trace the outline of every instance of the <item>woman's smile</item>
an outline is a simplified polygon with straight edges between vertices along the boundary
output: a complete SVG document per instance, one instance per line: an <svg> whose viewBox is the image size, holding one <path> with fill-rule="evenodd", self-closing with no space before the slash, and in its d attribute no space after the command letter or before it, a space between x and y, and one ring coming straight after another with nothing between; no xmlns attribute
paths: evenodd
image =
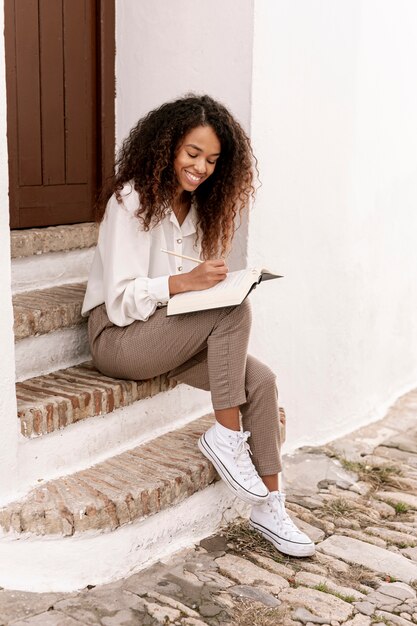
<svg viewBox="0 0 417 626"><path fill-rule="evenodd" d="M191 183L198 184L201 182L204 177L203 175L197 175L192 173L188 170L184 170L185 173L187 177L190 181Z"/></svg>

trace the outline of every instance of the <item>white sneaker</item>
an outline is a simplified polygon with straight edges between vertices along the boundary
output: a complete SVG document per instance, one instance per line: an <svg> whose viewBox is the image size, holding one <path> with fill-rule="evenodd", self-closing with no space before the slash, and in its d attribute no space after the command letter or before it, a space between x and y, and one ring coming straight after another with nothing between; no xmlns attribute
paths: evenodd
<svg viewBox="0 0 417 626"><path fill-rule="evenodd" d="M285 495L279 492L271 492L270 499L263 505L253 506L249 522L252 527L258 531L281 552L288 555L298 557L312 556L315 551L315 545L306 534L299 530L288 515L285 509Z"/></svg>
<svg viewBox="0 0 417 626"><path fill-rule="evenodd" d="M250 432L234 431L226 428L217 423L199 438L198 445L200 450L213 464L220 476L233 493L250 504L257 504L266 502L269 497L269 491L258 474L250 458L251 452L246 440L250 437Z"/></svg>

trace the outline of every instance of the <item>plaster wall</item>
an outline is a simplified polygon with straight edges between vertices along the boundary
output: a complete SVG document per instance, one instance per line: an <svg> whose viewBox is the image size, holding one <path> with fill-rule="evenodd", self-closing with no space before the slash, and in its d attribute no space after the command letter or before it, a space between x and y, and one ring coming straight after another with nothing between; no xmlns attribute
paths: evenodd
<svg viewBox="0 0 417 626"><path fill-rule="evenodd" d="M11 300L11 281L10 240L8 202L8 168L6 126L6 97L5 78L4 41L3 36L0 40L0 205L2 209L0 213L0 309L0 344L1 348L0 371L0 414L1 426L0 449L0 502L5 495L16 486L18 480L17 465L18 421L16 417L16 405L14 385L14 351L13 318ZM3 33L4 19L4 12L3 1L0 0L0 32Z"/></svg>
<svg viewBox="0 0 417 626"><path fill-rule="evenodd" d="M285 275L284 279L262 285L253 295L255 325L252 344L253 352L268 362L277 372L282 402L288 414L288 450L300 445L324 442L381 416L393 399L417 384L417 328L415 318L417 307L417 125L416 40L417 6L413 0L321 1L297 0L290 2L267 0L255 3L252 134L263 184L251 216L249 257L253 263L267 266Z"/></svg>
<svg viewBox="0 0 417 626"><path fill-rule="evenodd" d="M253 28L253 0L212 0L208 2L196 2L192 0L159 0L155 2L151 0L116 0L116 138L119 145L139 118L149 111L165 102L190 92L206 93L224 103L234 114L248 133L250 128ZM247 225L243 223L237 234L229 265L234 269L245 265L246 255Z"/></svg>

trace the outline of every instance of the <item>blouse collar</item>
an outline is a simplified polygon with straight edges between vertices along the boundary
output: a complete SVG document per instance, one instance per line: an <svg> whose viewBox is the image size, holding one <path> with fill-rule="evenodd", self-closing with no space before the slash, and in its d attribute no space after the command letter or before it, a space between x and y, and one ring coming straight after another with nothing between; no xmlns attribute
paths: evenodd
<svg viewBox="0 0 417 626"><path fill-rule="evenodd" d="M197 232L197 222L198 220L197 211L194 200L192 200L190 209L188 213L180 227L183 236L191 235ZM171 223L178 225L178 222L174 213L172 209L171 209L169 218Z"/></svg>

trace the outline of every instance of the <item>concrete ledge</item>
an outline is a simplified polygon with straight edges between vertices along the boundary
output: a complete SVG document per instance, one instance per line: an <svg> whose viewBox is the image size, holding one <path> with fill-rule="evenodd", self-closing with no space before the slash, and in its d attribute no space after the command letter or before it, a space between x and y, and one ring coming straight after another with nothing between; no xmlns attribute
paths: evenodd
<svg viewBox="0 0 417 626"><path fill-rule="evenodd" d="M37 290L18 294L13 297L14 325L15 341L28 337L43 334L69 327L86 323L87 319L81 316L81 309L86 287L85 283L67 284L42 290Z"/></svg>
<svg viewBox="0 0 417 626"><path fill-rule="evenodd" d="M93 222L80 224L56 226L44 228L39 228L11 231L11 258L25 257L50 252L66 251L76 249L88 248L96 245L98 234L98 224Z"/></svg>
<svg viewBox="0 0 417 626"><path fill-rule="evenodd" d="M37 536L56 535L64 537L89 531L113 531L121 526L149 516L180 502L205 487L215 479L216 473L213 467L197 449L197 438L214 423L210 415L194 421L182 428L163 435L147 443L113 457L90 468L45 483L31 490L25 498L12 503L0 510L0 526L4 532L13 535Z"/></svg>
<svg viewBox="0 0 417 626"><path fill-rule="evenodd" d="M176 383L162 375L149 380L137 381L119 380L105 376L95 369L90 361L77 366L65 369L17 383L16 389L18 416L21 421L21 432L26 437L35 437L53 432L77 421L111 412L118 408L131 405L138 400L150 397L174 387Z"/></svg>

